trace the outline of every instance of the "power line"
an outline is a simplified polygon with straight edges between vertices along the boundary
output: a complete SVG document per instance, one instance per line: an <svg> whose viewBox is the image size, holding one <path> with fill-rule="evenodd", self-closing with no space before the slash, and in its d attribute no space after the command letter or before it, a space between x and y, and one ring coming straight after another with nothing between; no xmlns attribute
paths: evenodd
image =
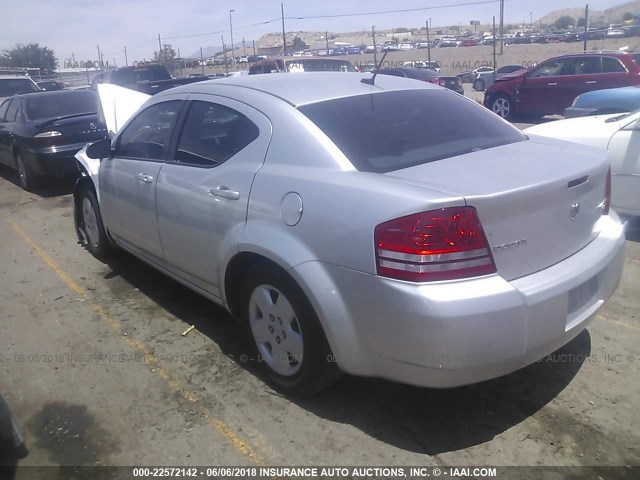
<svg viewBox="0 0 640 480"><path fill-rule="evenodd" d="M500 0L481 0L481 1L444 5L406 9L389 10L385 11L369 12L362 12L347 14L320 15L316 16L292 17L285 17L288 19L297 19L299 20L308 19L336 18L374 15L396 13L403 13L441 9L457 7L478 5L494 3L499 3Z"/></svg>

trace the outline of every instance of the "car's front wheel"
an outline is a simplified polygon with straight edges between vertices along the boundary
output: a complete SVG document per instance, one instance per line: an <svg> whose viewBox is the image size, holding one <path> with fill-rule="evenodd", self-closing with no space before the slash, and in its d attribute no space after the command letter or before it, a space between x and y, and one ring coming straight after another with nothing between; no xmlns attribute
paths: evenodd
<svg viewBox="0 0 640 480"><path fill-rule="evenodd" d="M278 268L265 263L254 265L247 273L243 281L241 299L243 321L249 333L259 363L269 381L276 388L284 392L303 395L313 394L332 383L340 375L322 327L312 306L302 291L292 278Z"/></svg>
<svg viewBox="0 0 640 480"><path fill-rule="evenodd" d="M92 188L85 186L80 192L78 200L79 216L80 221L78 227L81 235L88 250L98 259L103 260L107 258L112 251L112 247L110 243L102 221L100 209L95 193Z"/></svg>
<svg viewBox="0 0 640 480"><path fill-rule="evenodd" d="M501 117L506 120L511 120L515 117L515 113L513 104L512 99L505 95L501 94L494 97L491 101L491 110L495 113Z"/></svg>

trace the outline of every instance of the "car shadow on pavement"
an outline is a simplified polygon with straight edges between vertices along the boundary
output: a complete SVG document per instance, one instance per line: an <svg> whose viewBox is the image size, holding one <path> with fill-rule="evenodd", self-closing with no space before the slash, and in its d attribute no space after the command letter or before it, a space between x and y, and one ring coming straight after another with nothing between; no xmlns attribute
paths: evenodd
<svg viewBox="0 0 640 480"><path fill-rule="evenodd" d="M301 400L291 399L301 406L319 416L335 422L350 424L380 441L411 452L433 455L459 450L482 444L520 423L544 407L566 388L590 354L591 344L589 333L585 330L572 341L551 355L523 369L503 377L473 385L449 389L418 388L375 379L367 379L347 376L334 386L312 398Z"/></svg>
<svg viewBox="0 0 640 480"><path fill-rule="evenodd" d="M41 180L40 185L33 189L32 193L46 198L66 195L72 193L75 185L76 178L66 177L64 178L45 178ZM4 165L0 165L0 177L15 185L19 188L21 188L18 180L18 176L16 171Z"/></svg>
<svg viewBox="0 0 640 480"><path fill-rule="evenodd" d="M466 448L484 443L523 421L544 407L566 388L590 354L591 344L589 333L584 331L570 343L544 359L507 376L474 385L450 389L433 389L413 387L379 379L363 378L345 375L334 385L310 398L301 398L284 395L291 401L313 414L330 421L352 425L370 436L404 450L432 455ZM250 354L243 328L222 308L180 285L125 253L120 253L108 265L114 270L108 275L121 277L160 306L214 341L224 354L249 373L260 376L256 360L241 361L243 354Z"/></svg>

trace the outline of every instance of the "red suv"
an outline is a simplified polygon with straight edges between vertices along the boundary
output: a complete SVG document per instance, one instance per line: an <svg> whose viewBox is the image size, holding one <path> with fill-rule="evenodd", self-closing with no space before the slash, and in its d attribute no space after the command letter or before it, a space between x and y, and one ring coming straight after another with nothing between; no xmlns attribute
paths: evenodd
<svg viewBox="0 0 640 480"><path fill-rule="evenodd" d="M511 120L518 114L544 115L551 114L563 114L565 109L571 105L575 97L588 91L634 85L640 85L640 53L604 52L564 55L547 60L538 65L527 70L505 75L497 79L485 92L484 105L503 118Z"/></svg>

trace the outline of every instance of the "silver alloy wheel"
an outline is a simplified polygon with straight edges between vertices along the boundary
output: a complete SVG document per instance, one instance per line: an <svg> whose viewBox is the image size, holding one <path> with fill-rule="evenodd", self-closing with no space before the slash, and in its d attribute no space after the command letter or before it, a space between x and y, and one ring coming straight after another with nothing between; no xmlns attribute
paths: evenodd
<svg viewBox="0 0 640 480"><path fill-rule="evenodd" d="M98 248L99 244L99 233L96 214L92 204L88 197L84 197L82 203L82 215L85 233L87 238L87 242L94 248Z"/></svg>
<svg viewBox="0 0 640 480"><path fill-rule="evenodd" d="M303 355L303 341L302 332L295 312L290 302L279 290L272 286L263 284L256 287L249 298L249 321L253 337L259 352L263 359L274 372L283 376L291 376L297 373L302 365Z"/></svg>
<svg viewBox="0 0 640 480"><path fill-rule="evenodd" d="M16 163L19 180L19 182L24 190L27 186L28 180L26 168L23 161L20 153L16 153Z"/></svg>
<svg viewBox="0 0 640 480"><path fill-rule="evenodd" d="M492 109L494 113L498 114L500 116L505 119L509 117L511 108L510 102L507 98L499 97L493 101Z"/></svg>

